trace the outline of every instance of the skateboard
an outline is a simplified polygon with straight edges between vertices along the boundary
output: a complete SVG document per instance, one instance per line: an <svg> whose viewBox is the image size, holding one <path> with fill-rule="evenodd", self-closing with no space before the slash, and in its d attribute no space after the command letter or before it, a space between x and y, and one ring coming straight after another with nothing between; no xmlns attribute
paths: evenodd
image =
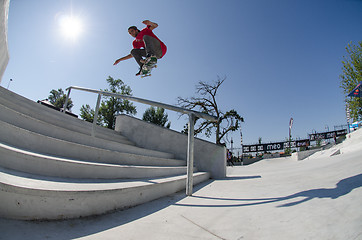
<svg viewBox="0 0 362 240"><path fill-rule="evenodd" d="M142 66L141 73L141 78L142 78L146 77L151 76L151 72L153 68L157 68L157 58L155 57L148 57L145 61L144 65Z"/></svg>

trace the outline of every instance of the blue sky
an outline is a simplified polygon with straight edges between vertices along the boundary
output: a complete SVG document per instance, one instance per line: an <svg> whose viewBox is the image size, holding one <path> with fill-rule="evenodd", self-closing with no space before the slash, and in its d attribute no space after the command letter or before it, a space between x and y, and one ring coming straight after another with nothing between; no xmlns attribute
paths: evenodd
<svg viewBox="0 0 362 240"><path fill-rule="evenodd" d="M175 105L178 96L190 97L195 95L195 85L200 81L213 82L218 76L228 78L221 87L217 97L221 110L235 109L245 120L242 126L244 144L256 143L261 136L263 142L282 141L287 138L289 119L294 118L292 133L294 138L305 138L313 131L333 130L335 125L345 124L344 96L339 86L343 57L346 53L345 48L349 42L356 43L362 40L362 0L253 0L221 1L199 0L174 1L158 0L152 1L102 0L52 0L14 1L10 2L8 34L10 61L0 84L6 88L12 78L9 89L35 101L47 98L51 89L66 88L73 85L96 89L107 89L106 77L111 76L116 79L121 79L133 89L133 96ZM143 29L142 21L147 19L160 24L153 32L168 46L168 51L149 78L136 77L137 65L132 58L113 67L114 60L130 53L133 38L127 32L128 26L135 25ZM60 18L70 15L76 16L82 24L82 30L76 39L69 39L61 31ZM82 104L96 105L96 95L74 91L71 96L74 103L73 112L78 113ZM180 131L188 119L168 111L172 129ZM240 132L228 135L234 139L234 147L240 147ZM139 119L148 106L136 104Z"/></svg>

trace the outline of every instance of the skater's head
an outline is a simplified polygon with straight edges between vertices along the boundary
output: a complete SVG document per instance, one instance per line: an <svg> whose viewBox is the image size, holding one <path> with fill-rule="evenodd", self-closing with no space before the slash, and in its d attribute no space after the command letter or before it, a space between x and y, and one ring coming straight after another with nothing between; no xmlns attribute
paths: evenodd
<svg viewBox="0 0 362 240"><path fill-rule="evenodd" d="M129 34L133 37L136 37L139 32L140 32L136 26L132 26L128 28L128 30Z"/></svg>

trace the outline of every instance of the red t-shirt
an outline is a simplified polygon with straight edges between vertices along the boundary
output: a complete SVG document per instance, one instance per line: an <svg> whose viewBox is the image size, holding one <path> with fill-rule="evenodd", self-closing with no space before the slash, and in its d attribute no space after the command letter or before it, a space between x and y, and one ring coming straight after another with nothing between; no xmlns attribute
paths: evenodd
<svg viewBox="0 0 362 240"><path fill-rule="evenodd" d="M157 39L160 43L161 45L162 55L161 59L164 56L167 50L167 48L165 44L159 39L158 38L149 28L151 26L147 26L147 27L141 30L138 34L133 42L133 48L136 49L145 48L145 45L143 40L143 36L146 35L150 36Z"/></svg>

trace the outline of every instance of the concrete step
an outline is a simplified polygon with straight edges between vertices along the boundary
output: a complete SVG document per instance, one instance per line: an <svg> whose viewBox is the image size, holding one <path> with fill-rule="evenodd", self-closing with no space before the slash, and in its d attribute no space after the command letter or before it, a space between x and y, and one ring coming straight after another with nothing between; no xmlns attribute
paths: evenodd
<svg viewBox="0 0 362 240"><path fill-rule="evenodd" d="M1 126L0 131L0 142L9 145L25 150L29 151L53 156L62 157L84 161L91 162L107 163L131 165L165 166L183 166L187 164L184 160L180 160L140 155L115 151L83 145L62 140L46 136L23 129L4 122L0 122Z"/></svg>
<svg viewBox="0 0 362 240"><path fill-rule="evenodd" d="M174 154L157 151L155 151L137 147L127 139L121 140L120 139L116 142L95 137L90 136L85 134L76 132L63 128L57 126L25 115L17 112L1 104L0 105L0 120L7 123L42 135L51 137L70 142L77 143L83 145L111 150L148 156L158 157L165 158L174 158Z"/></svg>
<svg viewBox="0 0 362 240"><path fill-rule="evenodd" d="M113 164L93 163L63 158L49 156L35 153L16 148L0 143L0 167L6 168L18 171L52 177L73 178L102 179L130 179L139 178L162 177L174 175L186 174L187 170L187 166L146 166L124 165ZM193 171L197 171L196 167Z"/></svg>
<svg viewBox="0 0 362 240"><path fill-rule="evenodd" d="M66 129L76 132L82 133L88 135L92 135L92 123L87 122L65 114L60 112L37 103L19 95L4 88L0 86L0 103L5 106L18 112L36 119L53 124ZM95 136L103 139L122 142L128 139L113 130L98 126L96 126L95 131Z"/></svg>
<svg viewBox="0 0 362 240"><path fill-rule="evenodd" d="M185 160L175 159L175 151L161 150L151 150L138 147L126 137L115 131L98 126L94 129L92 124L78 119L41 105L12 92L0 87L0 217L29 220L40 219L62 219L83 217L101 214L138 205L173 193L185 189L187 168ZM210 178L210 173L198 172L194 167L194 185ZM157 133L150 138L158 137Z"/></svg>
<svg viewBox="0 0 362 240"><path fill-rule="evenodd" d="M98 182L90 181L73 181L70 179L61 179L59 180L42 178L38 179L18 174L17 175L10 173L5 169L0 169L0 196L1 200L0 209L0 215L6 218L28 220L43 219L41 220L63 219L83 217L107 213L119 209L124 209L157 199L184 189L186 184L186 177L185 175L162 178L142 179L131 181ZM209 173L200 172L194 174L194 184L197 184L210 178Z"/></svg>

